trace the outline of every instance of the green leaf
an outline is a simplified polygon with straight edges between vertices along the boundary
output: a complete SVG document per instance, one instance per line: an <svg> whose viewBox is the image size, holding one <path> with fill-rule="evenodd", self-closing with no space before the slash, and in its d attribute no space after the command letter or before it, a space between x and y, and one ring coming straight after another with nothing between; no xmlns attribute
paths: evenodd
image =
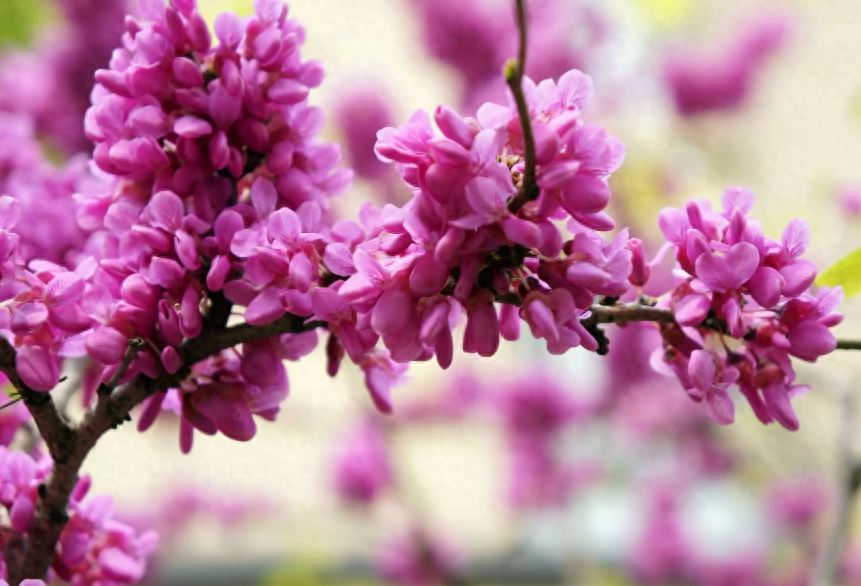
<svg viewBox="0 0 861 586"><path fill-rule="evenodd" d="M834 286L839 286L843 287L844 295L848 297L861 293L861 248L858 248L843 257L824 270L817 278L815 282L817 285Z"/></svg>
<svg viewBox="0 0 861 586"><path fill-rule="evenodd" d="M25 46L32 40L38 28L46 19L49 12L45 7L43 2L34 2L30 0L0 0L0 46L9 45Z"/></svg>

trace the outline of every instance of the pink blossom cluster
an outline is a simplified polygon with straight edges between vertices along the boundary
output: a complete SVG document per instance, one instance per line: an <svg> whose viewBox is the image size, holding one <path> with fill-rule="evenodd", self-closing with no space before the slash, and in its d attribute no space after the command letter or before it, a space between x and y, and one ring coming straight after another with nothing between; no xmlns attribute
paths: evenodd
<svg viewBox="0 0 861 586"><path fill-rule="evenodd" d="M337 495L347 503L368 504L373 502L393 485L393 473L388 452L387 437L384 430L375 420L367 419L348 431L341 440L335 454L332 470L332 485Z"/></svg>
<svg viewBox="0 0 861 586"><path fill-rule="evenodd" d="M500 417L508 455L507 494L510 505L517 509L561 506L580 488L594 479L597 471L591 464L567 462L559 452L565 430L576 424L581 424L594 416L593 406L576 398L556 381L538 371L533 371L530 376L509 381L489 395L490 406Z"/></svg>
<svg viewBox="0 0 861 586"><path fill-rule="evenodd" d="M458 74L462 90L461 104L471 111L485 101L499 99L504 93L504 84L499 74L501 68L507 59L516 54L518 43L518 32L509 7L502 8L479 0L409 0L417 14L424 45L429 54L453 69ZM533 0L528 5L529 26L533 33L529 35L527 50L529 56L526 73L536 79L557 78L572 68L585 69L590 57L606 38L610 23L607 15L591 3L582 1L550 0Z"/></svg>
<svg viewBox="0 0 861 586"><path fill-rule="evenodd" d="M156 393L145 401L137 424L140 431L145 431L152 425L164 408L180 414L179 436L181 452L188 453L192 448L194 430L209 435L220 433L236 441L248 441L254 437L257 430L254 415L270 422L275 420L281 404L290 391L284 360L294 361L309 353L317 344L316 332L311 331L299 334L288 334L242 345L240 349L229 349L193 365L189 376L177 388L164 393Z"/></svg>
<svg viewBox="0 0 861 586"><path fill-rule="evenodd" d="M384 185L393 172L391 166L378 159L374 152L377 131L394 124L395 119L390 99L380 87L380 83L357 82L345 91L339 94L333 108L334 113L333 118L340 129L346 154L350 165L357 176Z"/></svg>
<svg viewBox="0 0 861 586"><path fill-rule="evenodd" d="M627 554L626 567L638 584L682 583L706 586L722 586L732 584L756 586L791 586L809 584L814 564L811 558L810 539L816 532L816 522L827 509L827 486L813 478L797 477L779 480L767 488L760 502L763 512L767 514L762 519L769 540L767 544L750 543L733 551L716 551L692 523L687 512L691 510L687 501L698 484L673 481L654 483L646 487L645 518L632 547ZM857 579L857 552L848 547L841 555L837 579L838 583L854 583ZM785 550L797 552L790 558L785 558Z"/></svg>
<svg viewBox="0 0 861 586"><path fill-rule="evenodd" d="M17 366L23 381L36 391L50 391L58 381L62 357L86 355L101 366L102 383L120 367L131 341L143 341L123 380L141 372L152 377L183 368L178 348L208 327L223 327L234 305L245 306L248 323L289 310L305 317L311 313L310 284L317 279L325 243L319 234L327 197L347 188L352 173L338 168L339 147L314 140L323 120L319 109L307 105L308 91L322 80L320 64L299 58L304 29L288 17L286 6L276 1L258 0L255 15L242 20L233 13L220 14L215 23L216 46L193 1L140 0L141 20L127 18L122 48L115 50L108 69L99 70L84 129L94 143L94 173L102 181L76 192L78 224L90 234L74 271L39 259L25 266L20 252L27 241L11 231L22 215L22 205L3 199L5 328L18 349ZM309 336L244 345L240 356L231 351L200 364L176 390L183 415L182 447L190 449L192 428L245 440L255 433L252 413L271 420L288 390L281 359L309 352L317 337ZM143 424L150 422L163 395L153 398Z"/></svg>
<svg viewBox="0 0 861 586"><path fill-rule="evenodd" d="M137 583L144 575L148 559L154 550L158 540L157 534L151 531L139 533L129 526L114 519L114 505L110 496L87 496L90 486L90 478L85 476L80 479L72 493L67 510L69 517L62 531L52 563L49 579L57 578L76 586L107 584L120 585ZM37 499L51 469L52 462L47 457L35 461L25 453L0 447L0 502L7 511L11 530L26 533L32 521Z"/></svg>
<svg viewBox="0 0 861 586"><path fill-rule="evenodd" d="M98 185L99 179L89 172L86 160L83 156L71 158L60 168L47 160L44 150L37 140L35 123L29 115L18 113L0 113L0 194L13 197L20 202L21 219L14 228L20 238L21 252L25 260L39 259L68 265L75 263L86 241L86 234L76 221L76 205L73 197L74 193L91 189Z"/></svg>
<svg viewBox="0 0 861 586"><path fill-rule="evenodd" d="M687 47L677 47L670 52L664 65L664 80L678 113L684 116L695 116L710 112L731 110L742 106L748 99L767 61L786 43L789 33L790 23L785 16L771 14L745 23L740 31L732 40L712 49L708 52Z"/></svg>
<svg viewBox="0 0 861 586"><path fill-rule="evenodd" d="M466 313L463 351L491 357L498 349L500 338L518 339L520 319L526 321L535 337L545 339L550 353L561 353L578 345L594 351L599 345L579 321L597 295L619 295L627 291L631 260L626 230L609 243L595 231L613 229L613 220L603 212L611 195L605 178L620 165L624 152L620 143L596 126L584 125L580 111L591 98L591 78L573 70L556 82L545 80L537 86L527 79L523 82L536 139L537 185L535 199L511 209L522 188L523 141L515 107L488 103L481 107L476 118L463 118L447 107L438 107L433 116L440 133L434 132L429 115L419 110L404 125L379 131L376 150L381 159L393 162L414 196L402 209L388 205L379 210L365 209L362 218L366 233L353 224L348 240L328 244L323 259L327 270L346 281L312 291L315 317L329 321L342 349L358 364L380 338L396 364L435 357L443 368L450 366L453 355L452 327ZM377 407L390 411L390 397L371 385ZM570 237L566 240L556 223L566 219ZM496 300L505 302L497 312Z"/></svg>
<svg viewBox="0 0 861 586"><path fill-rule="evenodd" d="M799 424L790 399L809 389L796 383L791 357L811 362L835 349L836 340L829 330L843 320L835 310L842 296L841 290L822 287L813 294L808 292L817 272L813 264L801 258L809 242L808 224L796 218L786 227L779 243L765 237L758 223L746 216L753 204L753 195L747 189L731 188L724 193L722 211L712 210L706 201L690 201L684 209L666 208L660 214L659 225L676 256L678 283L664 303L671 305L677 324L661 326L664 346L653 362L657 367L675 374L693 400L704 403L708 416L720 423L732 423L735 409L726 389L736 383L762 423L776 421L789 430L798 430Z"/></svg>

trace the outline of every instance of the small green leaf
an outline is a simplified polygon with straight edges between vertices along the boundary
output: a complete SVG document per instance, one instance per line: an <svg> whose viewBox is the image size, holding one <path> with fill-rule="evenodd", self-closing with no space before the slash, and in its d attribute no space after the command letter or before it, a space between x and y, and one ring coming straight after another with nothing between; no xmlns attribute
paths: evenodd
<svg viewBox="0 0 861 586"><path fill-rule="evenodd" d="M40 25L44 22L49 11L44 8L43 3L28 0L0 0L0 46L10 45L25 46L31 41Z"/></svg>
<svg viewBox="0 0 861 586"><path fill-rule="evenodd" d="M861 248L858 248L841 258L826 269L816 278L816 285L835 286L842 286L844 291L844 295L848 297L861 293Z"/></svg>

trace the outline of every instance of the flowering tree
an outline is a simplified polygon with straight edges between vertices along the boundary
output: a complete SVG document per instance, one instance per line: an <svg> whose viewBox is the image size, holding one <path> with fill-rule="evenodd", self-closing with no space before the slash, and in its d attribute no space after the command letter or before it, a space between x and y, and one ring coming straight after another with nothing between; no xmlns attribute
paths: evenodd
<svg viewBox="0 0 861 586"><path fill-rule="evenodd" d="M858 349L857 342L837 342L829 330L839 323L840 288L811 290L817 269L802 257L810 238L804 220L792 221L777 241L767 238L749 214L754 198L746 188L728 188L718 211L699 201L662 211L657 221L667 241L655 261L646 261L642 242L621 229L610 241L603 234L616 226L605 210L612 195L606 179L623 163L624 146L580 113L592 97L592 79L575 70L537 84L525 76L527 29L525 0L516 1L519 56L503 69L510 97L507 104L486 103L468 118L445 106L413 114L404 125L379 131L375 149L379 160L393 165L413 197L402 207L365 205L356 221L334 218L327 200L349 188L352 172L339 166L340 147L316 140L324 116L306 98L324 79L321 64L300 59L305 32L278 0L257 0L250 18L223 12L214 21L214 41L193 0L141 0L106 68L98 70L83 129L94 146L91 161L49 194L67 212L49 233L27 229L44 210L29 192L11 189L0 201L3 308L0 367L29 413L47 454L0 451L0 500L9 512L2 539L6 576L11 585L52 576L77 583L139 581L156 539L113 520L109 497L86 497L90 482L79 470L100 437L134 416L143 432L166 410L180 414L179 447L189 453L195 431L248 442L256 433L256 419L274 420L289 388L284 361L302 358L325 336L329 375L336 375L345 356L362 371L373 405L384 414L394 410L392 391L411 362L435 359L443 369L451 365L455 346L453 331L465 318L462 351L491 357L502 339L518 339L522 321L553 355L579 347L603 355L610 351L604 325L651 321L663 341L651 360L655 369L675 375L689 396L718 424L733 423L735 407L726 390L736 384L760 420L794 430L800 426L790 400L808 388L796 382L792 359L812 362L837 348ZM70 421L52 397L67 358L86 359L82 390L89 408L81 421ZM667 253L676 257L676 283L659 298L640 294L654 266Z"/></svg>

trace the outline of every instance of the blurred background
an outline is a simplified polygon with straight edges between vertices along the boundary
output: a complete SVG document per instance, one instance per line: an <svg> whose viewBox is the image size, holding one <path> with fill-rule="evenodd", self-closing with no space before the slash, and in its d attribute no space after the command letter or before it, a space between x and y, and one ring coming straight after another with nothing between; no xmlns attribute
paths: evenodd
<svg viewBox="0 0 861 586"><path fill-rule="evenodd" d="M657 344L650 326L615 331L607 358L576 351L553 358L529 338L505 345L492 360L458 355L447 373L427 364L410 369L410 381L395 390L395 416L378 416L366 395L360 373L345 367L335 380L326 376L323 349L290 366L291 394L275 423L263 423L251 444L200 435L188 457L179 452L177 427L164 419L143 435L127 424L101 442L84 465L98 493L112 494L124 519L161 532L161 545L148 581L165 584L630 584L807 585L836 518L844 510L842 466L861 457L861 360L851 354L833 355L797 369L812 391L795 402L801 431L761 425L741 402L735 425L720 428L672 380L651 372L648 362ZM793 217L807 218L814 238L806 256L823 268L861 244L861 0L526 0L531 19L527 73L539 81L577 67L594 77L596 94L586 116L623 140L627 162L612 178L614 215L656 251L658 209L698 196L717 202L727 185L745 185L758 196L753 212L773 239ZM505 0L292 0L289 13L307 27L304 57L322 60L328 77L310 100L327 112L326 138L340 142L357 176L354 188L337 205L337 213L352 217L364 201L402 203L409 194L372 152L377 129L405 121L413 111L448 104L468 116L484 101L505 102L500 66L516 51L512 6ZM0 116L24 114L33 121L29 131L60 172L89 149L80 127L94 70L106 64L122 33L124 15L136 9L119 0L0 0ZM839 554L840 583L861 585L861 524L851 515L847 544ZM848 298L837 337L861 338L861 304ZM221 9L249 13L250 0L197 0L209 22ZM12 145L20 129L0 123L1 144Z"/></svg>

